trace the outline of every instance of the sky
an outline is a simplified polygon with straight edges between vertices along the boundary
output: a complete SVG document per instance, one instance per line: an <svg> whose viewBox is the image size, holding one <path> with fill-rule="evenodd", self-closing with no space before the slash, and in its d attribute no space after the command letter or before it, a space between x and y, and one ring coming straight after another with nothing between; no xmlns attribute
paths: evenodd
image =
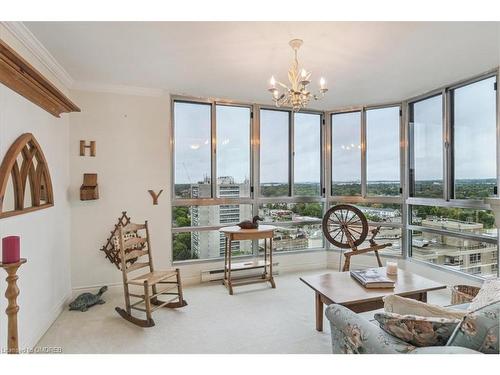
<svg viewBox="0 0 500 375"><path fill-rule="evenodd" d="M456 179L494 178L496 174L496 131L494 77L455 90L454 104ZM175 127L175 183L195 183L210 175L210 105L177 102L174 109ZM217 105L216 110L217 154L217 176L233 176L239 184L250 177L250 109L246 107L223 106ZM400 172L399 111L398 107L367 110L367 181L398 181ZM417 180L442 179L443 166L442 111L442 100L441 95L414 103L414 125L415 175ZM260 147L261 183L288 183L289 129L289 112L273 110L262 110L260 114L261 128ZM359 112L332 115L332 177L334 182L359 181L361 177L361 121ZM294 144L295 150L294 176L296 182L308 182L319 183L320 173L321 124L319 115L298 112L295 116Z"/></svg>
<svg viewBox="0 0 500 375"><path fill-rule="evenodd" d="M496 178L496 121L495 108L496 95L494 87L495 78L491 78L454 90L454 141L455 173L456 179L473 179ZM415 172L416 180L442 179L443 174L442 119L442 96L440 95L415 103L414 108L415 164Z"/></svg>

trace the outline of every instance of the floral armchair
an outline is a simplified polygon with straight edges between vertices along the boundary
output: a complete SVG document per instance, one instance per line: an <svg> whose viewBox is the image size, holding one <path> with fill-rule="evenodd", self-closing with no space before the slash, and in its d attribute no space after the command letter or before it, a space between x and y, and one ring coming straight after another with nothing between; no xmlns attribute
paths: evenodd
<svg viewBox="0 0 500 375"><path fill-rule="evenodd" d="M417 347L411 345L397 338L382 330L378 325L371 322L341 305L331 304L326 310L326 316L330 322L332 342L332 350L334 354L398 354L402 353L421 354L450 354L454 353L467 354L478 354L479 352L468 348L457 346L449 346Z"/></svg>

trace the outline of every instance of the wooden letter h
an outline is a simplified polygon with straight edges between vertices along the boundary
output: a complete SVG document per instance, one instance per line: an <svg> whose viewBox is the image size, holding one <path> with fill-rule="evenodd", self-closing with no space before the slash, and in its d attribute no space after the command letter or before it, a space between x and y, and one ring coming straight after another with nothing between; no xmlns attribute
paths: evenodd
<svg viewBox="0 0 500 375"><path fill-rule="evenodd" d="M94 141L90 141L89 144L86 144L86 141L82 140L80 140L80 156L85 156L85 150L88 149L89 149L91 158L96 156L96 142Z"/></svg>

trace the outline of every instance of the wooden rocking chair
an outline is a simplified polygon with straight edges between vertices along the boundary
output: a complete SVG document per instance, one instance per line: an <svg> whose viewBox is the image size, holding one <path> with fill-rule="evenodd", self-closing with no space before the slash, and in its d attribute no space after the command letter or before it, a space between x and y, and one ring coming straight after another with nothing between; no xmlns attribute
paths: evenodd
<svg viewBox="0 0 500 375"><path fill-rule="evenodd" d="M374 252L377 260L378 266L382 268L382 263L378 251L392 245L391 243L379 244L375 243L375 236L380 232L380 227L371 230L371 237L369 241L370 246L361 249L357 248L366 240L368 234L369 228L367 220L361 210L351 205L342 204L334 206L328 210L323 219L322 224L323 233L329 242L342 249L350 248L351 250L344 253L345 261L342 271L349 271L350 268L351 256L356 255Z"/></svg>
<svg viewBox="0 0 500 375"><path fill-rule="evenodd" d="M182 307L188 305L183 298L181 281L179 269L171 269L164 271L154 271L147 220L144 224L138 224L130 223L125 226L119 226L118 231L117 245L120 251L121 267L123 279L125 302L126 310L116 306L115 310L125 319L141 327L151 327L155 325L151 315L153 311L161 307L174 308ZM140 319L132 316L132 309L145 312L147 319ZM149 272L138 276L130 277L129 274L144 268L149 268ZM171 297L166 301L162 301L157 298L163 294ZM138 292L131 293L130 288L140 288ZM145 237L139 236L139 231L145 231ZM141 257L147 257L147 261L140 262ZM139 300L131 304L131 297ZM159 284L163 288L158 290Z"/></svg>

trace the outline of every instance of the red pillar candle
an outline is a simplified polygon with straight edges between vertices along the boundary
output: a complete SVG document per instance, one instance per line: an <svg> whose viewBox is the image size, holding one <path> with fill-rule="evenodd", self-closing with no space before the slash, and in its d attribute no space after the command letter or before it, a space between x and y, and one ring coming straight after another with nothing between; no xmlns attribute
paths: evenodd
<svg viewBox="0 0 500 375"><path fill-rule="evenodd" d="M20 236L9 236L2 239L2 263L6 264L9 263L16 263L20 261Z"/></svg>

